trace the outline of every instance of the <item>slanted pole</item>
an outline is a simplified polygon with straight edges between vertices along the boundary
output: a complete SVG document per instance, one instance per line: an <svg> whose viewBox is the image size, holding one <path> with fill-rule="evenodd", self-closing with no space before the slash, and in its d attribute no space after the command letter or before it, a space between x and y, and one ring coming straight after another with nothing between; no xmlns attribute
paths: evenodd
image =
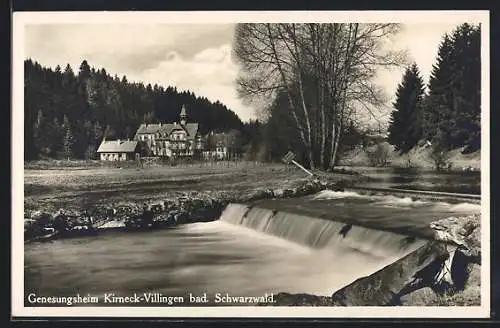
<svg viewBox="0 0 500 328"><path fill-rule="evenodd" d="M313 176L313 173L309 171L301 165L294 160L291 160L291 162L304 171L308 174L308 175Z"/></svg>

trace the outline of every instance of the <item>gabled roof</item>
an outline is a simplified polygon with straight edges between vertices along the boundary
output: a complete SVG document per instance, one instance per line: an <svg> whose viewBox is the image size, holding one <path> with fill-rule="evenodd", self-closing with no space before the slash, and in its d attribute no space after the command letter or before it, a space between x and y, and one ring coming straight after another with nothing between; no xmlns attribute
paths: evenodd
<svg viewBox="0 0 500 328"><path fill-rule="evenodd" d="M140 125L137 131L137 134L152 134L157 132L160 130L161 124L144 124L144 123Z"/></svg>
<svg viewBox="0 0 500 328"><path fill-rule="evenodd" d="M195 137L198 131L198 123L187 123L185 126L186 129L188 134L188 139L191 139Z"/></svg>
<svg viewBox="0 0 500 328"><path fill-rule="evenodd" d="M97 151L98 153L107 152L135 152L136 148L137 148L138 142L137 141L117 140L103 140Z"/></svg>
<svg viewBox="0 0 500 328"><path fill-rule="evenodd" d="M193 139L196 135L198 131L198 127L199 127L198 123L188 123L183 126L177 123L169 123L165 124L142 124L139 128L136 133L136 138L138 134L154 134L159 133L169 135L175 130L182 129L186 131L189 139Z"/></svg>

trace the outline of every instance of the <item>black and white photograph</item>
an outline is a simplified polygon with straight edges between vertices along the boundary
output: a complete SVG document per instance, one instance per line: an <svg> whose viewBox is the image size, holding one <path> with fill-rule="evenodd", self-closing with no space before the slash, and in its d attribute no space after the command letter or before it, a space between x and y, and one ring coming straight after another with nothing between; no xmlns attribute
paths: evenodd
<svg viewBox="0 0 500 328"><path fill-rule="evenodd" d="M215 12L18 12L13 15L12 311L14 316L239 317L461 317L484 318L490 316L489 163L489 17L488 11Z"/></svg>

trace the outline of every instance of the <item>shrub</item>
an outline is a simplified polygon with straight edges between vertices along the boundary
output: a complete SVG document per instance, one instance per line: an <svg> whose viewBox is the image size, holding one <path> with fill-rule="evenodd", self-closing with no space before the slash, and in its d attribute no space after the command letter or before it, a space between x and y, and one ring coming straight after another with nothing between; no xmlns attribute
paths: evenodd
<svg viewBox="0 0 500 328"><path fill-rule="evenodd" d="M367 154L371 165L376 166L387 166L390 162L390 149L388 144L386 143L379 143L374 146L374 148L367 150Z"/></svg>

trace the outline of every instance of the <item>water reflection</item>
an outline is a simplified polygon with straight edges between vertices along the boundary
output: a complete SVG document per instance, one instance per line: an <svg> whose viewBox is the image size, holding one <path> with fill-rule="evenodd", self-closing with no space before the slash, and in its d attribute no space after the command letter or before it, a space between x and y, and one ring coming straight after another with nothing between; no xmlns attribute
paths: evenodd
<svg viewBox="0 0 500 328"><path fill-rule="evenodd" d="M434 171L417 169L418 168L374 168L364 167L362 168L354 168L371 179L366 186L375 187L420 190L458 193L477 194L481 194L481 176L479 172Z"/></svg>

